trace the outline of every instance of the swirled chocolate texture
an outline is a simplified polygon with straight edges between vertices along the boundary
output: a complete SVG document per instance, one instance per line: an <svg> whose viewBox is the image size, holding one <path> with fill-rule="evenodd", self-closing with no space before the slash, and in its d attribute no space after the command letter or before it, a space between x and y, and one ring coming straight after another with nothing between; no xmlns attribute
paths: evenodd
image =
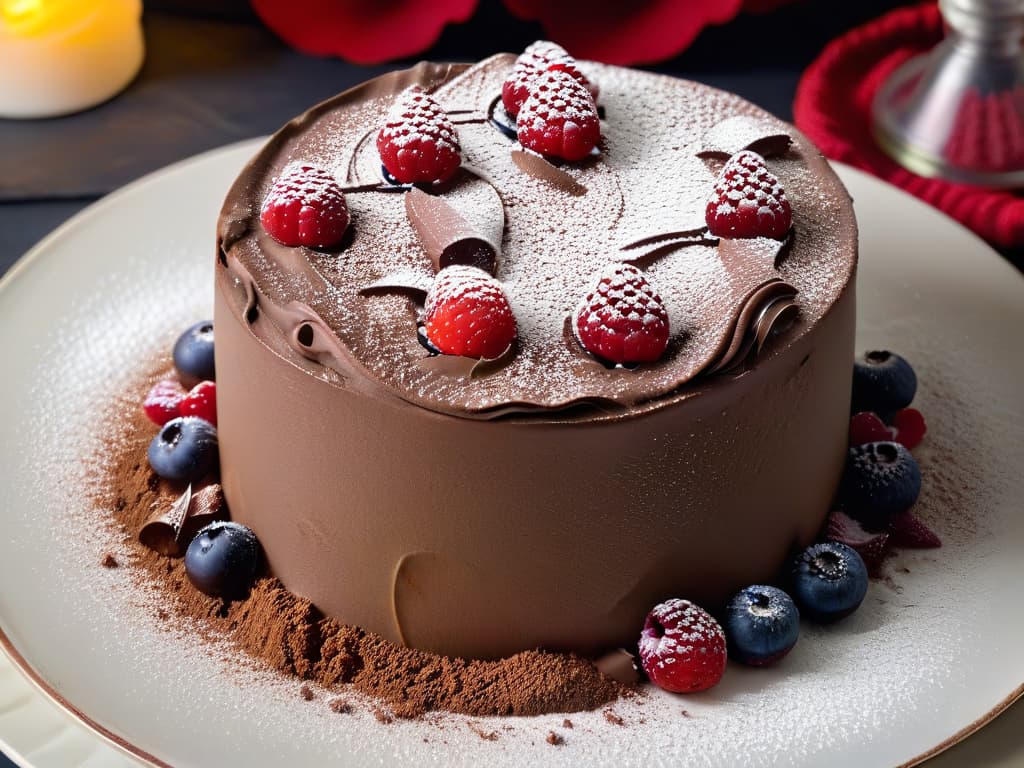
<svg viewBox="0 0 1024 768"><path fill-rule="evenodd" d="M216 333L222 483L232 517L256 529L275 575L327 613L418 648L468 657L493 657L536 646L592 653L636 640L645 612L662 598L683 597L713 605L746 584L773 580L790 552L813 538L828 510L844 457L853 349L856 227L848 194L818 152L795 130L735 96L691 82L592 63L586 70L601 85L601 152L581 163L547 167L490 123L491 108L515 57L501 54L473 66L426 64L371 80L290 121L252 160L228 194L218 226ZM673 332L662 360L630 370L603 366L578 346L567 321L603 266L617 260L638 264L664 300ZM447 262L465 260L492 271L510 300L520 331L515 347L495 362L431 355L417 338L417 320L433 273ZM464 168L449 182L415 197L383 183L374 138L395 96L413 83L431 92L458 125ZM352 229L340 247L329 252L280 246L261 230L259 208L277 174L293 159L330 169L347 192ZM704 208L725 157L749 145L761 150L791 201L794 225L788 240L717 240L704 229Z"/></svg>

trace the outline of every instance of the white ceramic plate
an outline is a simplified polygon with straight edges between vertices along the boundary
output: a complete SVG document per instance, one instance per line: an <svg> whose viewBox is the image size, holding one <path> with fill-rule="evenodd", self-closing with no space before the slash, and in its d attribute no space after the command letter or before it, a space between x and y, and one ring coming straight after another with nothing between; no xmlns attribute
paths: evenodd
<svg viewBox="0 0 1024 768"><path fill-rule="evenodd" d="M451 714L382 726L364 706L347 716L330 712L325 691L305 702L296 681L239 665L224 647L200 642L188 625L170 629L156 618L158 603L130 569L99 566L105 552L119 553L116 535L87 510L88 463L103 459L98 414L142 359L168 347L179 329L211 312L214 217L227 186L256 145L251 143L213 152L164 170L100 201L42 242L0 284L0 338L5 374L0 381L0 487L4 496L0 549L0 623L9 653L36 680L33 688L5 662L0 668L0 744L33 766L135 764L121 749L175 766L244 764L249 766L398 764L860 766L910 764L965 737L1020 695L1024 681L1024 612L1019 610L1024 548L1024 419L1020 396L1024 370L1024 279L973 236L921 203L858 172L840 169L855 199L863 234L859 294L859 346L894 348L914 361L921 384L916 404L928 415L932 432L918 453L926 477L920 510L945 539L943 550L900 554L890 565L890 579L873 583L863 609L841 624L825 629L806 626L798 647L777 669L756 671L730 666L723 683L710 693L683 698L660 694L611 706L625 725L615 725L600 712L571 715L575 728L564 728L561 716L479 722ZM1013 761L1024 712L1016 712L958 749L957 761ZM556 748L544 740L553 729L566 739Z"/></svg>

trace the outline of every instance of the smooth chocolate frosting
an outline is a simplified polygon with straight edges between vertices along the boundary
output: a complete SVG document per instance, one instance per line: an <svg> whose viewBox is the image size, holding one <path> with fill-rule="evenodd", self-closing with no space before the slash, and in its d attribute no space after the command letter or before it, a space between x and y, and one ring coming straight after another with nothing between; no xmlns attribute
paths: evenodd
<svg viewBox="0 0 1024 768"><path fill-rule="evenodd" d="M635 642L645 611L667 596L716 603L744 585L773 578L786 555L813 538L828 510L845 454L854 323L855 223L848 195L818 152L793 129L737 97L685 81L592 63L586 71L601 87L603 141L599 156L545 173L540 157L524 164L520 147L486 120L515 57L501 54L472 67L427 64L372 80L309 111L276 134L239 177L225 203L218 229L216 332L222 484L233 518L256 529L276 576L327 613L419 648L485 658L537 646L595 652ZM631 370L608 368L586 354L567 331L566 320L606 263L628 260L641 266L666 302L673 334L663 360ZM520 326L517 344L497 362L431 356L416 338L417 315L437 264L481 258L504 286ZM419 83L457 118L464 168L446 186L414 194L383 184L373 138L397 92ZM793 207L794 227L788 242L716 240L703 227L703 211L724 155L753 144L765 152ZM283 247L261 231L259 206L281 168L299 158L328 168L347 190L352 232L335 252Z"/></svg>

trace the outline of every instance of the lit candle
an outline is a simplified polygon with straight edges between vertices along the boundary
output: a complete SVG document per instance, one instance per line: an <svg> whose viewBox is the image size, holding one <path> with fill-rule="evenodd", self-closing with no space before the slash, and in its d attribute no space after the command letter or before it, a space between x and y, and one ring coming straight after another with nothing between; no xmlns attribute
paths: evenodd
<svg viewBox="0 0 1024 768"><path fill-rule="evenodd" d="M29 118L56 116L86 109L108 99L124 88L137 74L142 63L144 47L141 26L141 0L0 0L0 117Z"/></svg>

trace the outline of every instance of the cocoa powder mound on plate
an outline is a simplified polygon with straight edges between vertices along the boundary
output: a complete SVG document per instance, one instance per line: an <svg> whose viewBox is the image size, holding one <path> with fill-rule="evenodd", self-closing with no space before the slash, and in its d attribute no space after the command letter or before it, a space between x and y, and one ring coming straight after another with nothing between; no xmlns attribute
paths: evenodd
<svg viewBox="0 0 1024 768"><path fill-rule="evenodd" d="M394 717L411 718L436 709L474 716L525 715L592 710L636 690L602 675L590 661L572 654L531 650L492 662L450 658L398 646L377 635L324 616L310 602L288 592L275 577L260 577L246 599L229 603L209 597L192 587L185 573L183 559L164 556L138 543L138 532L156 510L168 507L184 490L184 486L158 479L150 470L145 452L159 428L145 417L140 406L119 417L128 421L112 443L95 503L99 511L110 510L121 527L124 542L134 557L127 565L138 568L141 578L156 584L170 614L160 611L171 621L174 613L196 620L209 638L225 637L244 652L282 672L334 689L347 685L380 701ZM140 404L150 386L169 372L164 361L125 400Z"/></svg>

